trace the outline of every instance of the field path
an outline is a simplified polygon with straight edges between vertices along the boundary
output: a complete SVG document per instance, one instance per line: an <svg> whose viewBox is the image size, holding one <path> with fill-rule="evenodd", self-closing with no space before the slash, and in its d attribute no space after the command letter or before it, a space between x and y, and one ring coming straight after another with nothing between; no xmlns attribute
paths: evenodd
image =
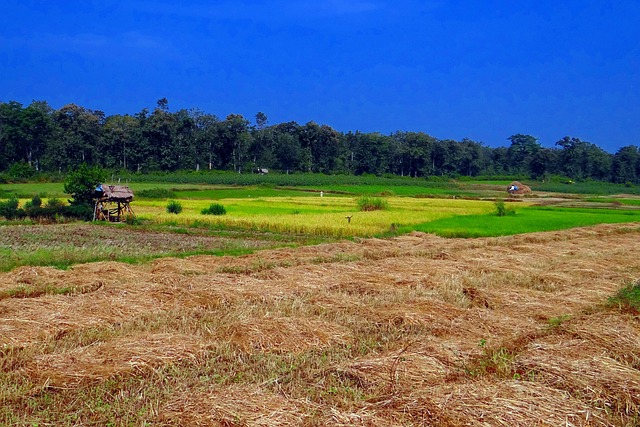
<svg viewBox="0 0 640 427"><path fill-rule="evenodd" d="M64 271L46 267L21 267L0 276L0 425L24 425L47 421L57 425L130 425L293 426L298 425L433 426L640 425L640 322L638 313L623 311L605 304L622 286L640 280L640 225L626 224L484 239L445 239L419 232L391 239L367 239L291 249L267 250L240 257L193 256L185 259L167 258L136 266L113 262L85 263Z"/></svg>

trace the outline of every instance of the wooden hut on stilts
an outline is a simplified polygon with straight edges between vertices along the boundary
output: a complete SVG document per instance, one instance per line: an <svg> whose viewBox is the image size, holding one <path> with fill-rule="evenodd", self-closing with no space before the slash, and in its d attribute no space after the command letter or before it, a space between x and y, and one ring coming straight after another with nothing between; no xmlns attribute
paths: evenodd
<svg viewBox="0 0 640 427"><path fill-rule="evenodd" d="M129 217L136 217L130 206L130 203L134 197L132 190L127 186L99 184L96 188L94 197L95 201L93 220L99 220L113 222L119 222L123 221Z"/></svg>

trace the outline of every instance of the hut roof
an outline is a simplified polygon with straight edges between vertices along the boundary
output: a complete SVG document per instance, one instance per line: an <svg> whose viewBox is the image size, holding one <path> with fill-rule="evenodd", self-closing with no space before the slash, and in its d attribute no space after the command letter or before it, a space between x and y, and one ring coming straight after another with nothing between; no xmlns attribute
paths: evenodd
<svg viewBox="0 0 640 427"><path fill-rule="evenodd" d="M96 189L96 195L99 200L104 201L125 202L129 202L133 200L134 196L133 191L127 186L114 185L110 185L100 184Z"/></svg>

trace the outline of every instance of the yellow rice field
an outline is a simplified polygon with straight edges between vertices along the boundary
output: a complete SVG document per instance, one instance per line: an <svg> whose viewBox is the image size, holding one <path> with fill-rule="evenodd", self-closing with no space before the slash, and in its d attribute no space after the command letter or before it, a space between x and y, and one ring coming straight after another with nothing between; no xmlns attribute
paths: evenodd
<svg viewBox="0 0 640 427"><path fill-rule="evenodd" d="M387 199L390 209L382 211L361 212L357 210L356 200L342 197L311 198L307 197L267 197L252 199L226 199L216 202L224 205L228 213L222 216L202 215L200 211L214 202L207 200L179 200L183 207L183 211L179 215L166 213L167 201L136 201L134 209L139 218L156 223L173 223L186 226L194 223L215 224L280 232L305 233L320 235L345 237L358 236L370 236L386 232L400 226L417 224L452 216L482 214L495 210L495 203L488 201L441 199L423 199L392 197Z"/></svg>

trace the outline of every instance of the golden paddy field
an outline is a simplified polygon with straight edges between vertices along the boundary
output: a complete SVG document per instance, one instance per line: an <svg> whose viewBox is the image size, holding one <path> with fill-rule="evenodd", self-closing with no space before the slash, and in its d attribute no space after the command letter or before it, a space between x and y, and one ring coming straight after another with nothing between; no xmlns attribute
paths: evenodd
<svg viewBox="0 0 640 427"><path fill-rule="evenodd" d="M385 198L389 204L390 209L386 210L366 212L357 211L356 199L344 197L268 197L251 199L250 197L241 199L225 199L218 202L225 206L228 214L220 216L202 215L201 210L208 207L212 202L207 200L180 200L184 210L179 215L166 213L166 201L136 201L134 207L137 217L156 223L165 223L170 222L180 225L190 225L197 221L204 224L219 224L271 231L300 233L341 237L358 236L371 236L386 232L399 226L417 224L447 217L462 215L485 214L495 210L495 203L487 201L442 199L428 199L393 197Z"/></svg>

